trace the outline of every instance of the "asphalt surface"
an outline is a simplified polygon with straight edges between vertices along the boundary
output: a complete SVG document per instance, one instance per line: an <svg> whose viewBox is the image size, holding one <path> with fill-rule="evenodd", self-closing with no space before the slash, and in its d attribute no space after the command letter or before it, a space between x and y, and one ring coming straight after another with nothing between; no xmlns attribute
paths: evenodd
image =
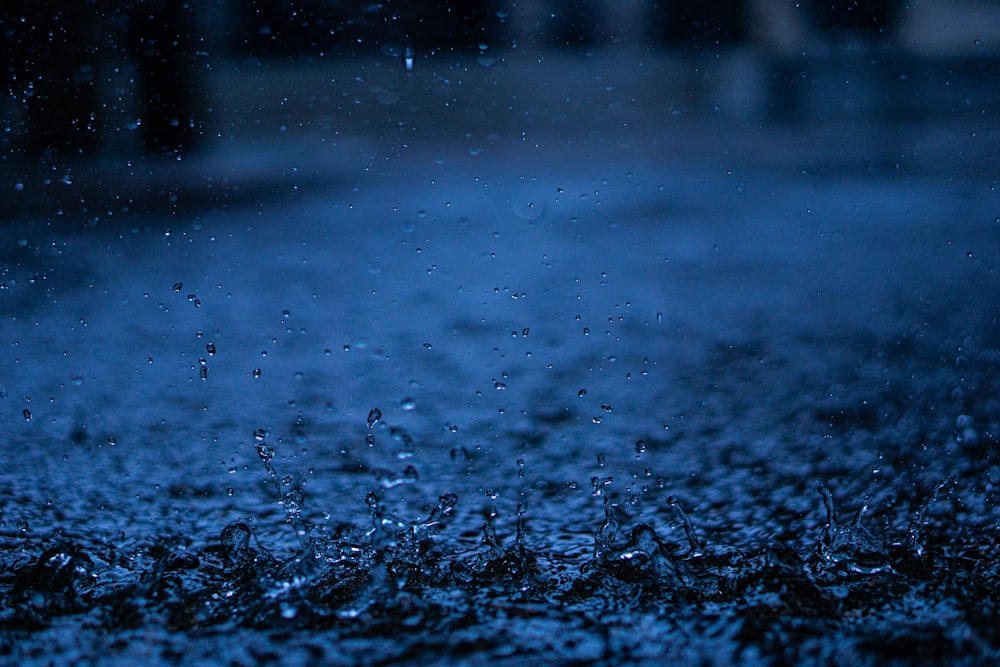
<svg viewBox="0 0 1000 667"><path fill-rule="evenodd" d="M178 649L208 661L225 644L221 635L200 635L194 602L216 574L190 568L169 595L136 582L160 581L153 547L187 550L209 564L224 526L243 521L277 558L325 549L331 567L343 567L341 532L368 527L373 513L418 534L443 493L459 497L425 574L438 617L424 609L407 638L377 644L402 599L375 613L400 538L369 537L376 556L359 566L374 585L342 603L356 625L303 650L309 620L280 636L284 622L245 611L262 605L292 624L289 569L258 561L260 588L230 614L268 632L226 650L233 661L263 662L269 649L295 664L315 649L336 663L366 656L486 659L651 660L663 655L762 664L783 655L766 637L788 638L785 655L877 658L850 619L857 608L919 644L975 635L979 644L949 644L955 656L986 659L998 650L988 627L996 596L968 593L997 579L988 555L996 550L995 456L1000 430L1000 274L1000 127L989 84L966 68L958 102L951 87L904 113L877 94L886 69L827 61L797 108L773 108L768 87L731 82L767 79L759 63L735 59L700 69L662 54L630 53L576 58L565 54L484 60L425 59L409 73L393 56L307 67L231 63L217 70L214 134L197 154L155 159L108 154L87 160L9 158L9 203L0 231L0 447L0 520L12 602L3 607L5 655L23 662L75 656L124 660L141 647L166 662ZM808 560L819 541L833 566L876 554L897 579L840 580L821 566L806 571L833 607L761 599L699 588L705 563L690 554L676 504L683 505L707 554L787 548ZM55 597L65 580L48 574L45 548L63 539L87 554L99 596L44 606L25 590ZM643 548L667 597L653 602L595 581L594 568L631 587L618 557L594 556ZM959 543L976 573L962 593L934 587L957 572L955 551L914 575L892 549L923 549L925 524L938 554ZM479 554L463 589L478 604L503 598L506 611L474 621L431 572L440 559L461 564ZM525 543L555 584L503 588L527 563L499 557L480 529L491 513L508 556ZM85 622L124 590L138 609L138 625L109 620L96 635ZM882 543L846 520L830 529L820 484L845 518L870 504ZM934 608L986 609L927 639ZM799 583L772 555L730 566ZM147 611L185 594L194 627ZM664 629L629 639L636 624L665 628L674 622L693 640L683 649ZM676 622L666 613L683 587L698 592ZM12 620L34 604L46 629L26 630ZM640 522L655 528L662 558L631 532ZM132 554L132 565L107 565L98 544ZM717 628L715 613L757 638L745 641ZM755 635L762 603L776 624ZM322 588L325 575L306 570L298 578ZM817 623L797 636L788 618ZM582 629L563 604L595 622ZM468 648L499 631L505 641ZM825 644L809 632L833 627ZM551 634L576 638L553 647Z"/></svg>

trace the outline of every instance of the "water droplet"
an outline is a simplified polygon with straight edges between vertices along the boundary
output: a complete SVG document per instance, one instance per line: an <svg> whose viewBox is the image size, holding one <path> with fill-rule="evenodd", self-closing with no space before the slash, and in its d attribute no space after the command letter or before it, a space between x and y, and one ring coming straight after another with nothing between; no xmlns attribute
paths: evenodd
<svg viewBox="0 0 1000 667"><path fill-rule="evenodd" d="M591 478L594 496L601 496L604 492L604 488L613 482L613 477L607 477L603 478L595 476Z"/></svg>
<svg viewBox="0 0 1000 667"><path fill-rule="evenodd" d="M401 402L401 408L405 411L411 411L416 408L416 404L413 398L404 398Z"/></svg>
<svg viewBox="0 0 1000 667"><path fill-rule="evenodd" d="M379 485L386 489L392 488L399 485L416 482L419 478L417 470L411 465L405 469L401 475L384 469L376 469L371 472L373 476Z"/></svg>
<svg viewBox="0 0 1000 667"><path fill-rule="evenodd" d="M256 442L261 443L265 440L267 434L266 430L262 428L259 428L254 431L254 437Z"/></svg>
<svg viewBox="0 0 1000 667"><path fill-rule="evenodd" d="M219 541L226 555L230 560L239 561L245 557L249 549L249 544L251 536L251 530L248 525L242 522L237 522L227 526L221 531Z"/></svg>
<svg viewBox="0 0 1000 667"><path fill-rule="evenodd" d="M216 352L216 347L213 342L212 344L211 342L206 345L206 348L207 352L210 356L214 356Z"/></svg>
<svg viewBox="0 0 1000 667"><path fill-rule="evenodd" d="M606 462L606 458L604 454L600 452L597 456L597 462L598 466L602 467L604 466Z"/></svg>
<svg viewBox="0 0 1000 667"><path fill-rule="evenodd" d="M643 454L646 450L646 444L644 440L641 439L636 441L635 446L635 452L638 454Z"/></svg>
<svg viewBox="0 0 1000 667"><path fill-rule="evenodd" d="M414 52L412 48L408 46L404 48L403 55L403 60L404 66L407 72L412 71L414 63Z"/></svg>
<svg viewBox="0 0 1000 667"><path fill-rule="evenodd" d="M258 444L256 448L259 456L264 463L268 463L272 460L276 453L274 449L268 445L262 443Z"/></svg>
<svg viewBox="0 0 1000 667"><path fill-rule="evenodd" d="M23 416L26 421L30 421L32 418L32 414L30 410L28 409L24 409L23 408L22 413Z"/></svg>
<svg viewBox="0 0 1000 667"><path fill-rule="evenodd" d="M261 369L259 368L254 368L252 372L252 377L256 379L260 377L261 375Z"/></svg>
<svg viewBox="0 0 1000 667"><path fill-rule="evenodd" d="M183 287L183 283L179 281L175 283L174 283L172 288L174 292L179 292L181 291Z"/></svg>
<svg viewBox="0 0 1000 667"><path fill-rule="evenodd" d="M587 393L587 389L583 388L582 388L577 392L578 397L582 397L586 395Z"/></svg>
<svg viewBox="0 0 1000 667"><path fill-rule="evenodd" d="M368 447L373 447L375 443L375 438L374 434L370 433L367 433L365 439L365 441Z"/></svg>
<svg viewBox="0 0 1000 667"><path fill-rule="evenodd" d="M200 379L204 381L207 381L207 377L208 371L207 366L202 366L199 371Z"/></svg>

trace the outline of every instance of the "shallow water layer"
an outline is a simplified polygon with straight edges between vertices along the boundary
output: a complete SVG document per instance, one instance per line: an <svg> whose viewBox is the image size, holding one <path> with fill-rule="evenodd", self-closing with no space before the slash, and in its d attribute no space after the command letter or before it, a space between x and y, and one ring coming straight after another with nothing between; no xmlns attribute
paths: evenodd
<svg viewBox="0 0 1000 667"><path fill-rule="evenodd" d="M990 662L999 658L997 491L1000 371L997 191L989 172L930 144L938 126L849 128L851 146L867 146L853 163L835 155L845 129L732 128L693 124L622 143L591 134L540 152L519 138L470 153L463 145L423 146L321 188L218 208L59 216L0 226L4 315L0 385L0 659L9 664L132 664L138 655L152 664L519 663L533 661L639 664L667 659L703 664ZM884 171L902 145L921 157Z"/></svg>

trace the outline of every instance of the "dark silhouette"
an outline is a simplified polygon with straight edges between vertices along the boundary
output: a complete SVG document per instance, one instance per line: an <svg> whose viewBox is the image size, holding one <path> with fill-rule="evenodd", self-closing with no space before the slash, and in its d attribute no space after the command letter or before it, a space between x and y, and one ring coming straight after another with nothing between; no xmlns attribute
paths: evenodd
<svg viewBox="0 0 1000 667"><path fill-rule="evenodd" d="M136 94L143 148L149 151L180 151L192 148L200 138L207 106L197 66L199 38L191 5L160 0L136 0L124 3L107 3L90 0L69 3L31 0L13 0L0 11L4 47L3 58L4 82L24 111L24 147L33 153L89 153L97 150L106 131L100 88L102 77L107 78L106 68L130 59L136 64Z"/></svg>
<svg viewBox="0 0 1000 667"><path fill-rule="evenodd" d="M898 14L898 2L894 0L817 0L809 4L813 21L818 29L836 37L846 34L853 34L868 38L886 37L890 34Z"/></svg>
<svg viewBox="0 0 1000 667"><path fill-rule="evenodd" d="M658 38L673 46L686 46L694 48L709 48L743 42L747 36L744 0L661 0L653 3L653 16L652 25Z"/></svg>

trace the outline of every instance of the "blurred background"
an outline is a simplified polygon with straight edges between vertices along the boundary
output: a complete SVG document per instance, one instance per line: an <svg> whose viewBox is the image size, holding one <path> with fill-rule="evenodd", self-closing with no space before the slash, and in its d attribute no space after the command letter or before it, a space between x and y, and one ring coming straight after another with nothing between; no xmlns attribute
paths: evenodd
<svg viewBox="0 0 1000 667"><path fill-rule="evenodd" d="M813 0L663 0L463 1L205 0L179 4L157 0L58 2L12 0L1 9L3 90L0 159L6 172L4 216L31 216L57 202L56 210L106 208L125 195L144 200L154 184L197 192L201 202L220 193L205 193L206 179L240 179L255 183L280 181L285 170L275 163L278 146L296 153L372 138L389 154L420 140L454 134L506 140L530 132L607 131L625 126L661 131L681 114L688 124L721 121L755 127L780 123L816 124L859 120L898 123L954 116L993 117L1000 111L997 86L1000 58L1000 5L982 0L901 1ZM200 156L196 175L179 173L165 161L149 158ZM120 185L109 202L106 190L111 176ZM330 174L316 165L309 172L321 180Z"/></svg>

